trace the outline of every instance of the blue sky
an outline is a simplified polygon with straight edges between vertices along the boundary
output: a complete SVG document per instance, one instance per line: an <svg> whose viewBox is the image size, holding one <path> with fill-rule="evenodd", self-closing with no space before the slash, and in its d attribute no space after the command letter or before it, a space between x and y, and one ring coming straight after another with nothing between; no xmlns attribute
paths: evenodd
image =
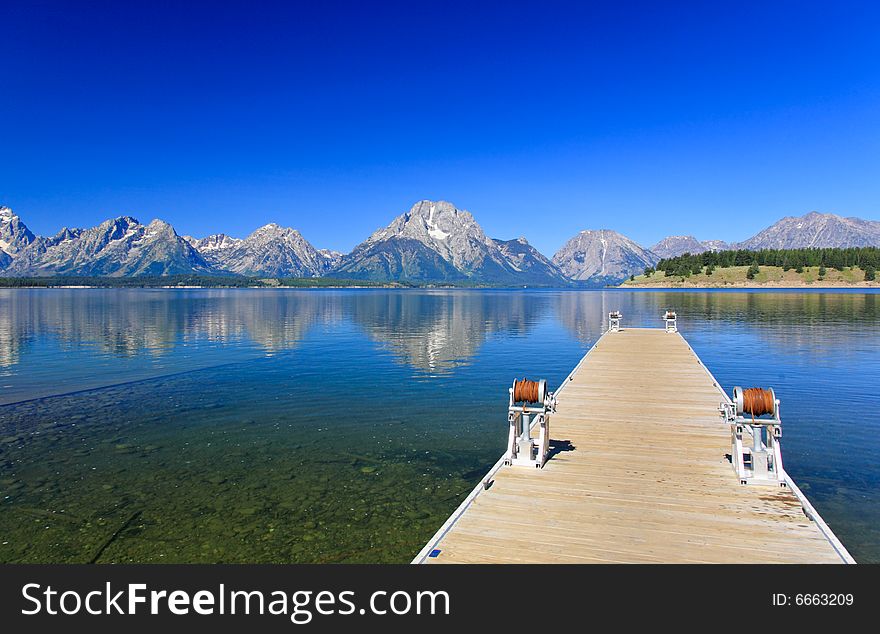
<svg viewBox="0 0 880 634"><path fill-rule="evenodd" d="M166 2L10 3L0 5L4 49L0 59L0 203L12 206L37 233L52 234L62 226L91 226L109 217L130 213L144 222L160 216L184 233L200 236L220 230L240 236L271 220L297 228L317 246L346 251L421 198L444 199L472 211L491 237L524 236L548 255L581 228L613 228L648 246L668 234L694 234L699 238L744 239L782 216L817 210L880 220L880 6L871 2L517 3L395 2L371 3Z"/></svg>

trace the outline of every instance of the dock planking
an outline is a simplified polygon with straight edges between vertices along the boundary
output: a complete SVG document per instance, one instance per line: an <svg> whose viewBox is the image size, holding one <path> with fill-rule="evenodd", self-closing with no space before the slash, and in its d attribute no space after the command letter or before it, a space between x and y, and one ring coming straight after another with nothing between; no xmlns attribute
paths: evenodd
<svg viewBox="0 0 880 634"><path fill-rule="evenodd" d="M624 329L602 335L558 391L558 407L550 422L551 457L542 469L496 465L484 481L455 512L412 563L840 563L854 561L792 482L789 487L741 485L730 462L731 431L719 415L719 403L727 397L681 335L660 329Z"/></svg>

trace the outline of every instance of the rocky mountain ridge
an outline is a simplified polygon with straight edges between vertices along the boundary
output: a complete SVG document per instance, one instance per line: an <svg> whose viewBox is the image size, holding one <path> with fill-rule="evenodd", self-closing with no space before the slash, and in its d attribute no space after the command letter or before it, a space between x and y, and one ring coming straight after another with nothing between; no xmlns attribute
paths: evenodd
<svg viewBox="0 0 880 634"><path fill-rule="evenodd" d="M785 217L747 240L737 243L732 247L747 250L805 248L834 248L880 246L880 222L850 217L843 217L833 214L824 214L814 211L799 217L791 216Z"/></svg>
<svg viewBox="0 0 880 634"><path fill-rule="evenodd" d="M0 276L116 276L165 275L194 273L267 277L329 277L425 283L467 283L510 286L612 285L665 257L729 248L747 249L861 246L880 246L880 222L813 212L800 217L786 217L743 242L729 244L719 240L700 241L692 236L669 236L648 249L613 230L583 230L566 242L552 258L545 257L522 237L512 240L490 239L471 213L444 201L422 200L370 236L347 254L316 248L295 229L272 223L262 226L243 239L219 233L200 238L178 235L171 225L158 219L144 225L130 215L114 218L88 229L64 228L52 237L36 236L9 207L0 207Z"/></svg>
<svg viewBox="0 0 880 634"><path fill-rule="evenodd" d="M720 251L730 248L729 244L721 240L714 240L700 241L692 236L689 235L685 236L669 236L649 248L653 253L662 258L668 258L677 256L686 253L697 254L709 251Z"/></svg>
<svg viewBox="0 0 880 634"><path fill-rule="evenodd" d="M635 273L640 273L647 267L652 266L660 260L658 256L619 233L611 230L584 230L566 242L563 246L553 257L552 262L570 279L595 285L613 284Z"/></svg>
<svg viewBox="0 0 880 634"><path fill-rule="evenodd" d="M103 276L167 275L193 272L204 273L210 272L211 268L197 250L177 234L170 224L157 219L144 226L129 215L108 220L90 229L63 229L50 238L36 237L24 248L19 250L3 270L3 274L9 276L41 276L64 275Z"/></svg>
<svg viewBox="0 0 880 634"><path fill-rule="evenodd" d="M523 240L516 248L508 242L490 239L470 213L457 208L449 202L424 200L418 202L407 212L397 217L386 227L378 230L341 260L335 271L338 275L357 279L423 281L471 281L483 283L510 284L557 285L564 281L556 267Z"/></svg>

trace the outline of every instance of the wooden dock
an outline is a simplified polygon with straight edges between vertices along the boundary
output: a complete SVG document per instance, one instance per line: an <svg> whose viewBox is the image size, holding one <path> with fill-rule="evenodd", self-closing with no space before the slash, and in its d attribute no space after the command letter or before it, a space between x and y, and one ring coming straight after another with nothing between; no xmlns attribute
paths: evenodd
<svg viewBox="0 0 880 634"><path fill-rule="evenodd" d="M627 329L605 333L585 356L558 391L558 407L550 422L551 456L542 469L504 465L503 457L415 558L412 563L856 563L789 477L786 486L741 485L730 461L732 431L719 414L719 403L728 397L680 334L659 329Z"/></svg>

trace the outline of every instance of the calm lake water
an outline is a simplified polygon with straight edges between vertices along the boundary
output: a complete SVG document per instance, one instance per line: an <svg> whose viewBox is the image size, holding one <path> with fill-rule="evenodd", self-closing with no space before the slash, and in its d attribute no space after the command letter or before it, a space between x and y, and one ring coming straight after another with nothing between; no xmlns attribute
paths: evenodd
<svg viewBox="0 0 880 634"><path fill-rule="evenodd" d="M544 377L557 386L601 333L608 310L622 309L625 325L659 327L663 309L677 309L681 331L728 392L734 384L773 386L782 400L785 466L858 561L880 562L880 294L858 292L441 291L146 290L0 290L0 562L408 562L502 452L506 436L507 387L514 376Z"/></svg>

